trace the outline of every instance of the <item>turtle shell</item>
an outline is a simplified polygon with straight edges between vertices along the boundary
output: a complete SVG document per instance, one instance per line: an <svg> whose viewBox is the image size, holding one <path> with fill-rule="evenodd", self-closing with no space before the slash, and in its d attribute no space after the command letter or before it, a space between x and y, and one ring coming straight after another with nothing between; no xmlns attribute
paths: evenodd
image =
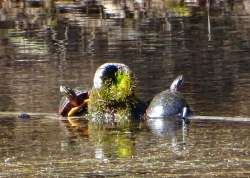
<svg viewBox="0 0 250 178"><path fill-rule="evenodd" d="M74 107L75 107L71 102L69 98L67 96L63 96L60 102L59 107L59 114L65 117L66 117L69 111ZM89 98L88 90L87 92L86 90L72 89L74 90L77 97L77 103L80 105L84 100Z"/></svg>
<svg viewBox="0 0 250 178"><path fill-rule="evenodd" d="M169 90L165 90L156 95L151 101L146 111L147 116L150 117L168 117L177 115L181 113L182 113L182 109L187 106L187 104L184 98L181 94L182 93L176 92L174 93Z"/></svg>

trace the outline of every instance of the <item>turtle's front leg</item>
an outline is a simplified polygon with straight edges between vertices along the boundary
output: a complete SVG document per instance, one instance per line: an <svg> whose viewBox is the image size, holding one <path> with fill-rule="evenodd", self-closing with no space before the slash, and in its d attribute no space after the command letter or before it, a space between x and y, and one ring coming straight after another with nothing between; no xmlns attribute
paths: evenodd
<svg viewBox="0 0 250 178"><path fill-rule="evenodd" d="M88 106L89 99L85 99L81 105L79 106L74 107L69 111L68 116L69 117L75 116Z"/></svg>
<svg viewBox="0 0 250 178"><path fill-rule="evenodd" d="M189 109L186 105L186 107L183 107L182 112L182 117L183 121L187 124L190 123L190 120L187 118L189 114Z"/></svg>

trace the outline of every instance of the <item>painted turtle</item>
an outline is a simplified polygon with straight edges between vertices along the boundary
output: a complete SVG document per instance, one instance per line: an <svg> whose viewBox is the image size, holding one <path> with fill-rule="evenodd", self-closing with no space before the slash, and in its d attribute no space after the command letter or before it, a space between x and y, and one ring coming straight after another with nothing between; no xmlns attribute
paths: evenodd
<svg viewBox="0 0 250 178"><path fill-rule="evenodd" d="M171 85L169 90L166 90L159 93L152 99L146 111L146 115L151 118L164 117L169 117L177 115L180 115L184 121L187 121L187 118L192 112L183 96L180 92L180 90L183 84L183 76L181 75L175 79Z"/></svg>
<svg viewBox="0 0 250 178"><path fill-rule="evenodd" d="M77 89L72 89L68 87L64 86L60 86L60 92L64 95L60 102L59 109L59 114L65 117L70 116L74 116L86 111L87 107L87 103L88 101L89 95L88 91L81 90Z"/></svg>

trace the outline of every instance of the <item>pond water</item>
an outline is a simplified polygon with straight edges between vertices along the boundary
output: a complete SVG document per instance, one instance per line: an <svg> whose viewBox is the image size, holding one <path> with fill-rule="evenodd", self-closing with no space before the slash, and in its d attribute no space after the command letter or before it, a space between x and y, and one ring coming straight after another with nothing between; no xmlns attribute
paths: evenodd
<svg viewBox="0 0 250 178"><path fill-rule="evenodd" d="M136 93L142 100L147 101L157 93L169 87L172 80L179 74L183 74L185 79L183 94L196 115L211 116L235 116L250 117L250 88L250 4L248 0L228 1L183 0L183 2L167 0L122 0L118 1L106 0L95 3L88 1L62 1L2 0L0 6L0 112L30 112L38 114L30 119L23 120L11 115L0 116L0 177L170 177L250 177L250 123L195 121L188 125L161 120L122 126L102 126L80 121L62 121L56 115L60 98L59 85L91 89L93 76L97 67L106 62L121 62L127 64L136 75Z"/></svg>

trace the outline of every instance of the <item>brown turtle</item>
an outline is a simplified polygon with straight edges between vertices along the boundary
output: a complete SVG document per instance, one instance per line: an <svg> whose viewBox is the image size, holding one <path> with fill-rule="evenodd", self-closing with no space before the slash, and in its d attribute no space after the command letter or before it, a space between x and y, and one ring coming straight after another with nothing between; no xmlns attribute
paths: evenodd
<svg viewBox="0 0 250 178"><path fill-rule="evenodd" d="M86 111L87 111L87 105L89 97L89 92L87 91L76 89L72 89L66 86L60 86L60 92L64 95L60 102L59 109L59 114L63 116L64 117L76 116L81 114Z"/></svg>

